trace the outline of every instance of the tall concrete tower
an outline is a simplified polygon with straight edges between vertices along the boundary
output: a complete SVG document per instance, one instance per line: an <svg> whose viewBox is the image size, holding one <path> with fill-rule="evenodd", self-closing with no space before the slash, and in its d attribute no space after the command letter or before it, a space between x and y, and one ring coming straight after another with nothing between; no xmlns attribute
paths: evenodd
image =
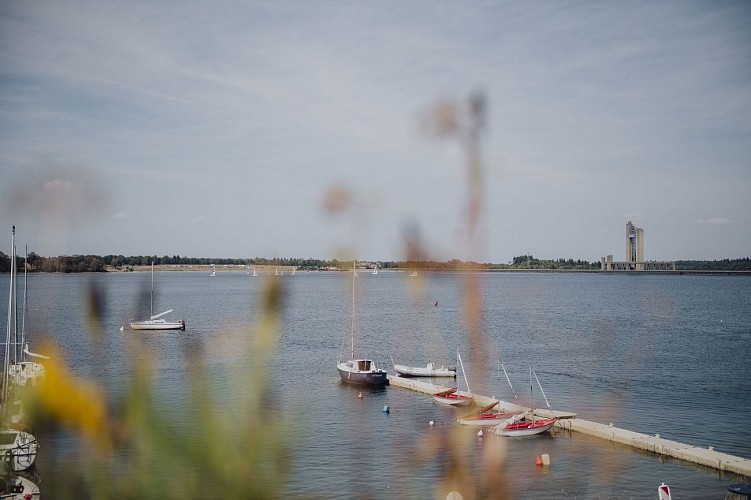
<svg viewBox="0 0 751 500"><path fill-rule="evenodd" d="M631 221L626 222L626 259L629 269L633 270L644 271L644 253L643 249L644 243L644 234L642 228L636 228Z"/></svg>

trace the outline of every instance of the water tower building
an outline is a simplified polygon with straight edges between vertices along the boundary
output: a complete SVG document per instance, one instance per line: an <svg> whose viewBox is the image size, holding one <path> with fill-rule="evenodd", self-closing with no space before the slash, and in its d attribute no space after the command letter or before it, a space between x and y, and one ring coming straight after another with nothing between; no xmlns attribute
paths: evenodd
<svg viewBox="0 0 751 500"><path fill-rule="evenodd" d="M644 229L635 226L630 219L626 224L626 261L614 261L612 254L601 258L601 271L675 271L675 261L646 261L644 258Z"/></svg>
<svg viewBox="0 0 751 500"><path fill-rule="evenodd" d="M627 269L631 270L644 271L644 229L636 227L630 220L626 224L626 261L629 265Z"/></svg>

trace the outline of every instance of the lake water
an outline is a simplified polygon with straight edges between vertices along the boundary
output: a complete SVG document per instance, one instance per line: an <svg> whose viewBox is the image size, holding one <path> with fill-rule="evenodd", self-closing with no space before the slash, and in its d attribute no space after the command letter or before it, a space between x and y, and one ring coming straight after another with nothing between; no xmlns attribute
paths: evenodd
<svg viewBox="0 0 751 500"><path fill-rule="evenodd" d="M581 418L699 446L751 459L751 430L746 419L751 407L751 278L728 276L525 273L484 273L477 276L482 301L483 339L470 341L465 333L463 309L465 274L423 273L418 279L403 273L383 273L362 275L356 280L355 353L371 357L386 368L394 361L406 365L456 364L456 351L461 352L472 392L513 400L507 382L498 378L498 361L503 361L522 404L532 404L527 370L533 366L553 409L576 412ZM295 498L444 498L449 490L438 488L453 464L440 444L435 455L425 449L449 439L453 417L463 411L441 406L426 395L394 387L365 391L340 383L335 364L337 356L347 355L351 320L350 273L302 272L281 277L284 293L279 342L271 365L256 373L274 388L268 406L281 416L280 431L292 448L283 494ZM208 390L230 399L236 397L224 382L234 365L248 362L240 355L252 340L247 327L257 319L264 277L253 278L243 273L156 272L155 313L174 307L174 319L186 319L186 332L120 332L127 319L147 316L150 273L29 275L29 323L33 349L46 338L58 344L73 373L99 382L112 402L119 400L129 383L134 335L137 349L154 359L159 396L167 412L189 420L194 418L184 396L190 352L204 352L209 364ZM465 429L466 439L458 459L476 479L502 472L504 488L496 495L517 498L654 498L662 481L670 485L674 498L724 498L727 485L743 478L573 433L561 432L521 439L475 436L476 429ZM72 464L68 450L74 441L63 431L42 436L38 468L44 497L54 499L62 463ZM102 323L93 329L84 319L86 299L94 286L101 305ZM502 446L503 462L489 472L485 456ZM551 467L536 467L535 456L549 453ZM8 288L8 275L0 277L1 291ZM538 391L533 404L545 406Z"/></svg>

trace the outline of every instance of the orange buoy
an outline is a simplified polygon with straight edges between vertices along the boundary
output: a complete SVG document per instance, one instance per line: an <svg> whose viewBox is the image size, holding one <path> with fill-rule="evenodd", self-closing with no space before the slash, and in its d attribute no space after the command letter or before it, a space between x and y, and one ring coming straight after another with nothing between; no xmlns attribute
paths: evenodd
<svg viewBox="0 0 751 500"><path fill-rule="evenodd" d="M542 459L539 454L537 454L536 459L536 465L540 466L544 464L543 463Z"/></svg>

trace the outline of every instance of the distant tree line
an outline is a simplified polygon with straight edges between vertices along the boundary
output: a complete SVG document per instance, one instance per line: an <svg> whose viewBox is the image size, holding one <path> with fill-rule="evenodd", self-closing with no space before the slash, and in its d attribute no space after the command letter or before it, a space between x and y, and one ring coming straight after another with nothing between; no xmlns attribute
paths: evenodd
<svg viewBox="0 0 751 500"><path fill-rule="evenodd" d="M246 266L265 266L296 267L301 270L352 269L353 261L328 260L305 258L267 258L257 257L249 259L182 257L178 255L163 256L83 255L43 257L31 251L28 255L28 271L55 273L106 272L108 268L123 270L131 269L135 266L161 265ZM432 261L379 261L377 264L380 269L425 269L437 271L468 270L569 270L591 271L600 269L600 262L592 262L570 259L537 259L531 255L515 256L510 264L484 263L454 259L446 262ZM747 257L738 259L726 259L711 261L676 261L676 270L713 271L751 271L751 260ZM11 257L0 251L0 272L10 272ZM17 268L22 271L25 258L17 256ZM362 267L368 264L357 263Z"/></svg>
<svg viewBox="0 0 751 500"><path fill-rule="evenodd" d="M710 261L700 261L690 260L676 261L676 270L689 270L712 271L751 271L751 261L747 256L746 258L732 259L726 259Z"/></svg>

